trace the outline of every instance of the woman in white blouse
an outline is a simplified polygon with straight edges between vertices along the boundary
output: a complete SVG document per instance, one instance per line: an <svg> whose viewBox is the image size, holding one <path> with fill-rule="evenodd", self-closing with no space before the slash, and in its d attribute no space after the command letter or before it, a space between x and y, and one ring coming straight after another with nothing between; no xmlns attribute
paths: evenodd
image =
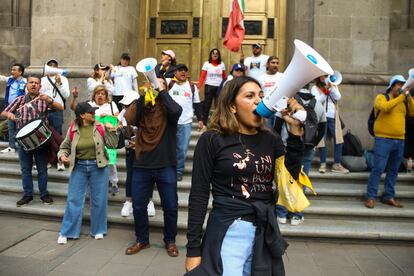
<svg viewBox="0 0 414 276"><path fill-rule="evenodd" d="M112 96L114 89L113 82L109 78L108 74L109 66L104 65L101 63L99 63L94 66L94 71L91 76L87 79L88 97L90 99L93 92L96 86L101 85L105 86L110 96L111 94Z"/></svg>

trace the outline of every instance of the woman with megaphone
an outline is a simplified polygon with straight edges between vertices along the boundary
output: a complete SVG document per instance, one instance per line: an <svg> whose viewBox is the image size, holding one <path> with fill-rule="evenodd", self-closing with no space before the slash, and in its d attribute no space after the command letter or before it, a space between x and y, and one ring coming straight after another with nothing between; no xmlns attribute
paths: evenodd
<svg viewBox="0 0 414 276"><path fill-rule="evenodd" d="M349 173L349 170L343 167L341 163L343 140L341 121L340 120L338 106L338 102L341 98L341 94L335 82L339 85L339 81L340 74L335 74L331 76L325 75L315 79L316 84L312 87L311 92L315 97L324 107L326 114L327 123L326 124L326 132L323 139L321 141L318 146L320 150L320 162L319 173L325 173L327 169L326 161L327 155L327 150L326 143L328 138L333 138L334 148L334 163L332 166L332 172L337 173ZM335 79L332 77L335 76Z"/></svg>
<svg viewBox="0 0 414 276"><path fill-rule="evenodd" d="M282 256L285 252L287 244L281 235L277 223L274 207L278 196L277 187L273 184L276 159L285 155L285 165L294 179L298 178L301 167L303 144L301 138L303 131L300 121L293 118L290 114L305 109L292 98L288 99L289 109L282 110L283 118L290 127L286 149L280 137L264 126L264 120L255 112L261 99L262 90L258 81L250 77L238 77L228 82L220 93L217 106L212 115L208 130L200 136L194 153L191 190L189 197L187 243L186 275L285 275ZM203 226L209 202L210 190L213 197L213 207L209 215L206 229L203 235Z"/></svg>

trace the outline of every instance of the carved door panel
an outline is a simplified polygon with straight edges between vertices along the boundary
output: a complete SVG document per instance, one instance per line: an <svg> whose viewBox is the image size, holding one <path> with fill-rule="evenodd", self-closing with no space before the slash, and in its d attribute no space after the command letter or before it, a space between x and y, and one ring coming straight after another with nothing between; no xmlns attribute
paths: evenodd
<svg viewBox="0 0 414 276"><path fill-rule="evenodd" d="M213 48L219 48L227 69L234 63L239 61L240 53L230 53L222 44L227 25L231 0L143 0L140 3L139 37L138 54L140 58L149 57L160 58L161 50L171 49L175 52L178 63L184 63L188 65L191 79L197 82L202 65L208 58L209 51ZM243 44L243 49L246 56L251 54L251 44L257 42L265 44L265 54L280 56L283 65L285 26L286 0L245 0L245 21L246 35Z"/></svg>

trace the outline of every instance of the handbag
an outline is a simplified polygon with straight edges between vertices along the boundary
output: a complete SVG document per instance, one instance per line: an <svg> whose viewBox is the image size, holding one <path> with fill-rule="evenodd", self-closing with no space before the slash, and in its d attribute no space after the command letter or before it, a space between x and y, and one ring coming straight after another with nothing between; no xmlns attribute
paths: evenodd
<svg viewBox="0 0 414 276"><path fill-rule="evenodd" d="M287 169L284 163L285 156L280 156L276 161L275 174L275 178L277 182L278 190L278 199L277 204L285 207L288 211L293 212L301 212L309 206L310 206L310 202L305 195L303 189L305 185L307 187L316 195L312 185L308 176L301 170L298 180L295 180Z"/></svg>

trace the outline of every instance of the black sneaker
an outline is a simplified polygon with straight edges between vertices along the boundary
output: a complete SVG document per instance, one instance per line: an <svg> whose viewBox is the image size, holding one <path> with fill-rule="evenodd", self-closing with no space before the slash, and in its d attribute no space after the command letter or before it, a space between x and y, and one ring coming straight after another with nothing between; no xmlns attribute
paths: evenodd
<svg viewBox="0 0 414 276"><path fill-rule="evenodd" d="M53 199L48 195L44 195L46 196L40 197L40 201L41 200L43 204L48 205L54 204L53 203Z"/></svg>
<svg viewBox="0 0 414 276"><path fill-rule="evenodd" d="M33 196L23 196L20 200L16 202L16 206L18 207L22 207L21 206L29 204L33 199Z"/></svg>

